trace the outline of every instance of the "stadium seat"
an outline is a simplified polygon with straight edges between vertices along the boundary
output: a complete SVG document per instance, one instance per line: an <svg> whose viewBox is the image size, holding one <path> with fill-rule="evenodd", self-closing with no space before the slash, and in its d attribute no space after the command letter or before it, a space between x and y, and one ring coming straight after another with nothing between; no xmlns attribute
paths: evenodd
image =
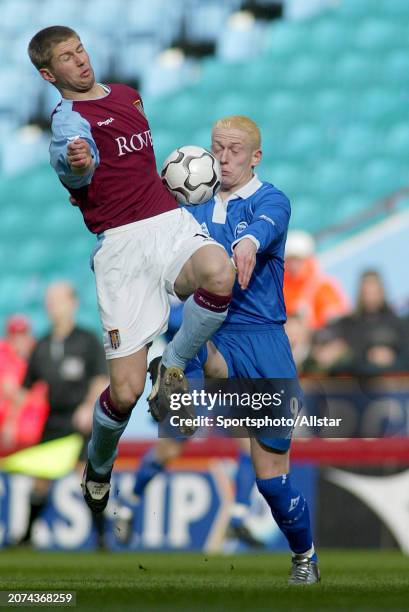
<svg viewBox="0 0 409 612"><path fill-rule="evenodd" d="M399 23L395 21L389 21L382 18L376 19L368 19L362 22L357 31L356 40L356 46L366 50L379 52L393 47L397 39L399 39L403 33Z"/></svg>
<svg viewBox="0 0 409 612"><path fill-rule="evenodd" d="M303 159L320 157L320 147L323 139L321 134L313 124L301 124L290 131L287 141L283 145L283 151L288 158L300 159L300 157Z"/></svg>
<svg viewBox="0 0 409 612"><path fill-rule="evenodd" d="M397 122L393 127L391 127L384 142L385 153L391 155L398 156L402 159L408 156L409 146L409 121Z"/></svg>
<svg viewBox="0 0 409 612"><path fill-rule="evenodd" d="M159 40L151 32L143 35L139 35L136 39L125 37L119 42L115 50L113 60L115 68L115 72L120 79L125 79L131 81L141 78L154 60L160 50Z"/></svg>
<svg viewBox="0 0 409 612"><path fill-rule="evenodd" d="M374 3L373 0L343 0L340 4L336 16L337 17L354 20L361 18L365 18L370 15L377 11L377 2Z"/></svg>
<svg viewBox="0 0 409 612"><path fill-rule="evenodd" d="M303 49L307 43L309 37L307 28L302 24L285 21L281 21L273 24L270 28L267 35L266 46L267 54L272 57L277 58L283 58L293 56L299 49Z"/></svg>
<svg viewBox="0 0 409 612"><path fill-rule="evenodd" d="M394 19L404 19L409 17L409 3L405 0L378 0L377 3L379 12L385 17L391 17Z"/></svg>
<svg viewBox="0 0 409 612"><path fill-rule="evenodd" d="M353 164L360 160L366 160L371 150L371 148L375 140L375 133L370 127L358 122L358 123L346 125L339 134L339 138L337 140L336 151L340 158L351 161Z"/></svg>
<svg viewBox="0 0 409 612"><path fill-rule="evenodd" d="M379 69L379 64L369 56L364 55L356 51L352 51L341 55L339 59L333 67L332 75L334 83L341 87L348 88L357 87L361 88L367 84L373 84L376 80Z"/></svg>
<svg viewBox="0 0 409 612"><path fill-rule="evenodd" d="M287 87L308 90L316 88L327 81L327 73L331 66L325 64L324 60L318 61L314 55L308 56L301 56L303 55L295 57L287 66L286 79L285 79Z"/></svg>
<svg viewBox="0 0 409 612"><path fill-rule="evenodd" d="M219 37L225 29L226 21L231 9L228 4L214 0L191 0L186 3L185 13L186 35L190 41L199 42L216 42Z"/></svg>
<svg viewBox="0 0 409 612"><path fill-rule="evenodd" d="M375 158L367 163L362 172L362 180L365 193L373 199L381 198L390 193L407 184L406 174L405 169L402 169L401 165L397 165L395 161L388 158Z"/></svg>
<svg viewBox="0 0 409 612"><path fill-rule="evenodd" d="M346 25L333 17L325 17L325 18L310 22L310 38L308 42L308 48L313 51L315 55L328 56L332 57L343 52L351 46L351 42L355 37L355 29L350 25Z"/></svg>
<svg viewBox="0 0 409 612"><path fill-rule="evenodd" d="M409 71L409 58L407 50L400 49L392 52L387 56L385 58L381 66L380 75L379 75L385 85L403 85L407 83Z"/></svg>

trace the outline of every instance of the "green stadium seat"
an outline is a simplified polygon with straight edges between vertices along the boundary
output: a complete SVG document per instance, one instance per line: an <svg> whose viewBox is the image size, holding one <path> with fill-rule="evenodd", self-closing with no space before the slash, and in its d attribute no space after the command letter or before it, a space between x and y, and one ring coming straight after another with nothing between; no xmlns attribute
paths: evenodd
<svg viewBox="0 0 409 612"><path fill-rule="evenodd" d="M391 52L384 60L381 67L382 71L380 77L385 84L389 84L400 85L404 87L407 87L409 72L409 54L407 50L396 50L398 51Z"/></svg>
<svg viewBox="0 0 409 612"><path fill-rule="evenodd" d="M378 14L379 8L378 4L378 0L375 1L371 0L342 0L336 13L333 17L338 18L350 19L355 21L361 18L366 18L370 15L374 14Z"/></svg>
<svg viewBox="0 0 409 612"><path fill-rule="evenodd" d="M333 67L331 74L335 84L346 89L351 88L356 88L360 89L368 84L373 85L376 81L379 71L379 63L374 59L358 52L352 51L342 55Z"/></svg>
<svg viewBox="0 0 409 612"><path fill-rule="evenodd" d="M408 121L396 123L389 131L384 143L385 153L405 159L408 155L409 147L409 119Z"/></svg>
<svg viewBox="0 0 409 612"><path fill-rule="evenodd" d="M355 38L356 29L349 24L345 24L332 16L329 16L323 19L311 22L310 27L310 34L309 47L317 57L317 62L319 62L319 57L332 57L343 52L351 46L352 42Z"/></svg>
<svg viewBox="0 0 409 612"><path fill-rule="evenodd" d="M286 78L285 80L287 87L303 89L309 88L310 89L319 87L322 83L326 81L328 77L328 70L330 69L330 65L328 65L323 57L319 62L314 54L309 56L297 56L287 65Z"/></svg>
<svg viewBox="0 0 409 612"><path fill-rule="evenodd" d="M342 159L348 160L352 163L356 163L358 161L366 160L371 154L373 144L376 142L376 133L373 129L366 125L358 122L354 124L345 126L340 134L337 142L336 153Z"/></svg>
<svg viewBox="0 0 409 612"><path fill-rule="evenodd" d="M383 197L407 184L406 172L406 168L402 168L401 164L397 165L395 161L389 158L377 158L369 162L362 170L362 182L365 193L370 196L372 200Z"/></svg>
<svg viewBox="0 0 409 612"><path fill-rule="evenodd" d="M331 215L331 207L326 203L317 210L317 199L314 197L295 194L294 195L291 200L292 208L290 227L291 229L300 228L306 231L312 232L316 231L326 224Z"/></svg>
<svg viewBox="0 0 409 612"><path fill-rule="evenodd" d="M277 187L282 190L292 199L295 193L304 191L309 182L309 178L305 171L305 169L302 165L295 163L288 163L278 162L264 165L266 169L263 176Z"/></svg>
<svg viewBox="0 0 409 612"><path fill-rule="evenodd" d="M277 58L281 58L289 56L293 56L305 46L303 43L309 39L308 28L298 23L282 21L273 24L269 29L267 35L267 53L270 57Z"/></svg>
<svg viewBox="0 0 409 612"><path fill-rule="evenodd" d="M393 90L383 87L378 86L371 87L363 91L357 100L353 102L356 106L362 118L368 122L371 121L384 124L390 122L396 122L396 117L399 112L399 96Z"/></svg>
<svg viewBox="0 0 409 612"><path fill-rule="evenodd" d="M402 34L402 29L397 21L393 20L391 21L381 18L376 19L368 19L362 22L357 31L356 40L356 46L365 50L378 52L392 48L396 45L396 40L399 40Z"/></svg>
<svg viewBox="0 0 409 612"><path fill-rule="evenodd" d="M318 130L314 124L302 124L295 127L289 134L289 136L286 142L282 144L283 154L290 158L298 159L301 157L303 160L313 158L318 158L320 154L320 150L323 139L322 133Z"/></svg>
<svg viewBox="0 0 409 612"><path fill-rule="evenodd" d="M409 5L407 0L377 0L377 9L382 16L391 18L396 19L400 19L409 18Z"/></svg>

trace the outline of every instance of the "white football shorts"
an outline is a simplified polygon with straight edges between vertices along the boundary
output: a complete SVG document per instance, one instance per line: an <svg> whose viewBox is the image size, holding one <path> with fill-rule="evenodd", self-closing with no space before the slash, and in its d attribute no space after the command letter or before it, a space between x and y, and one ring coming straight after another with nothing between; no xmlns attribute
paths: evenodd
<svg viewBox="0 0 409 612"><path fill-rule="evenodd" d="M130 355L136 352L166 330L170 308L168 294L172 294L175 281L185 263L195 251L205 245L215 245L225 248L211 238L203 236L200 225L188 211L181 207L154 217L107 230L100 236L91 258L91 265L95 274L98 304L103 330L104 346L107 360Z"/></svg>

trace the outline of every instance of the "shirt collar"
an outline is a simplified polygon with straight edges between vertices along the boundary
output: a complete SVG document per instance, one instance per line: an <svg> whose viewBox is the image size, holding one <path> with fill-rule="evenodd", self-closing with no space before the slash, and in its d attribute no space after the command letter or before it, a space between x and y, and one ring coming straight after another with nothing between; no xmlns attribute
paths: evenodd
<svg viewBox="0 0 409 612"><path fill-rule="evenodd" d="M262 182L258 178L257 174L254 174L252 178L249 182L233 193L229 196L228 201L236 198L245 199L251 196L262 186Z"/></svg>
<svg viewBox="0 0 409 612"><path fill-rule="evenodd" d="M212 219L213 223L225 223L226 219L228 203L236 198L245 199L251 196L262 186L262 182L258 178L257 174L255 174L250 181L242 187L233 193L224 201L216 193Z"/></svg>

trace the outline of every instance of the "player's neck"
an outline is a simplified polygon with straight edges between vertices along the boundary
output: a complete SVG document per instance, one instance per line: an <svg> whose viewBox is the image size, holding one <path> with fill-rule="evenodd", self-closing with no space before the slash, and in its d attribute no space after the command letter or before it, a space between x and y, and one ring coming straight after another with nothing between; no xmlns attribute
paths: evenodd
<svg viewBox="0 0 409 612"><path fill-rule="evenodd" d="M108 93L100 84L95 82L93 86L88 91L84 92L78 92L70 90L62 89L60 92L64 99L73 100L86 100L97 99L105 97Z"/></svg>
<svg viewBox="0 0 409 612"><path fill-rule="evenodd" d="M220 198L224 201L225 201L232 195L248 184L254 177L254 173L249 177L248 177L242 181L241 181L235 185L228 188L223 188L223 185L221 188L218 194Z"/></svg>

